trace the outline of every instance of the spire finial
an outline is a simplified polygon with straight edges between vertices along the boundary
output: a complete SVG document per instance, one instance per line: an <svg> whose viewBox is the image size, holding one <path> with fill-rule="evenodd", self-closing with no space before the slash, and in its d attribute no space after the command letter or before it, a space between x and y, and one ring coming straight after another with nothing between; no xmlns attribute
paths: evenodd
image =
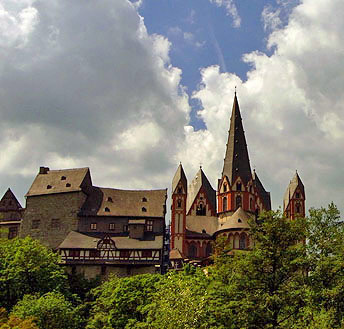
<svg viewBox="0 0 344 329"><path fill-rule="evenodd" d="M235 95L236 97L237 90L237 86L235 86Z"/></svg>
<svg viewBox="0 0 344 329"><path fill-rule="evenodd" d="M202 169L202 162L200 162L200 169Z"/></svg>

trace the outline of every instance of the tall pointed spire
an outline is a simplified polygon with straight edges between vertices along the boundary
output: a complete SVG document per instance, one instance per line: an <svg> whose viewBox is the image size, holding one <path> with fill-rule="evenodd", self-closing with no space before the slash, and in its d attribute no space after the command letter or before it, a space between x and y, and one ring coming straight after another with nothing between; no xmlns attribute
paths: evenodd
<svg viewBox="0 0 344 329"><path fill-rule="evenodd" d="M230 124L230 126L226 151L223 170L222 177L227 176L229 179L231 184L233 184L237 177L241 177L245 184L250 180L252 176L251 171L247 147L240 111L238 102L236 92L235 93Z"/></svg>
<svg viewBox="0 0 344 329"><path fill-rule="evenodd" d="M182 185L185 190L186 193L187 187L187 181L182 165L181 161L176 172L172 181L172 193L175 193L177 188L178 183L181 181Z"/></svg>

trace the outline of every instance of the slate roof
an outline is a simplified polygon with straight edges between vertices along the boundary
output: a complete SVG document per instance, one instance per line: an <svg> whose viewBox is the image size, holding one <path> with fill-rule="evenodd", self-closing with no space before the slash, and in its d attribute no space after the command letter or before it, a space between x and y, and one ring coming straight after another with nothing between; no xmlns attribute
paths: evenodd
<svg viewBox="0 0 344 329"><path fill-rule="evenodd" d="M284 195L284 199L283 203L284 207L284 210L288 207L290 199L292 199L297 188L299 188L301 192L304 199L305 199L305 191L304 186L297 172L296 170L296 172L289 184Z"/></svg>
<svg viewBox="0 0 344 329"><path fill-rule="evenodd" d="M176 191L177 186L180 180L182 182L183 188L184 186L186 193L187 191L187 179L184 172L182 165L181 163L178 167L176 172L173 178L172 183L172 193L175 193Z"/></svg>
<svg viewBox="0 0 344 329"><path fill-rule="evenodd" d="M92 234L87 234L74 231L71 231L67 236L63 242L58 246L58 249L96 249L99 241L104 237L104 233L96 235ZM161 249L163 246L163 236L161 235L159 236L155 236L155 240L140 240L127 237L119 236L111 236L111 238L115 243L117 249Z"/></svg>
<svg viewBox="0 0 344 329"><path fill-rule="evenodd" d="M212 187L202 169L203 168L200 168L188 188L187 203L186 213L188 214L191 207L198 194L202 187L203 187L206 195L206 197L215 212L216 212L216 192Z"/></svg>
<svg viewBox="0 0 344 329"><path fill-rule="evenodd" d="M205 230L205 233L211 235L217 230L218 226L218 219L217 217L209 216L187 216L186 219L186 229L190 231L191 232L196 232L202 234L203 230Z"/></svg>
<svg viewBox="0 0 344 329"><path fill-rule="evenodd" d="M226 220L223 224L219 224L217 232L226 231L224 230L241 229L249 229L250 227L248 223L249 218L250 218L248 214L240 207L230 216L228 216Z"/></svg>
<svg viewBox="0 0 344 329"><path fill-rule="evenodd" d="M252 175L253 181L258 191L259 196L262 198L262 201L266 210L271 210L271 200L270 193L266 191L257 174L255 170L254 171Z"/></svg>
<svg viewBox="0 0 344 329"><path fill-rule="evenodd" d="M25 196L31 196L51 194L58 193L65 193L78 191L82 191L82 185L87 175L89 175L89 168L61 169L63 170L49 170L49 168L44 168L46 173L40 173L37 175L28 192Z"/></svg>
<svg viewBox="0 0 344 329"><path fill-rule="evenodd" d="M230 126L227 145L226 146L226 152L225 156L223 169L222 174L222 178L226 175L229 179L232 185L239 176L244 181L245 185L248 183L251 178L251 171L249 158L243 125L236 93L235 94L234 100L230 122Z"/></svg>
<svg viewBox="0 0 344 329"><path fill-rule="evenodd" d="M148 217L164 217L165 213L167 193L167 189L151 190L126 190L107 188L94 187L91 192L81 210L80 216L103 216Z"/></svg>
<svg viewBox="0 0 344 329"><path fill-rule="evenodd" d="M12 191L11 190L9 187L7 190L0 201L0 211L15 211L22 210L22 207Z"/></svg>

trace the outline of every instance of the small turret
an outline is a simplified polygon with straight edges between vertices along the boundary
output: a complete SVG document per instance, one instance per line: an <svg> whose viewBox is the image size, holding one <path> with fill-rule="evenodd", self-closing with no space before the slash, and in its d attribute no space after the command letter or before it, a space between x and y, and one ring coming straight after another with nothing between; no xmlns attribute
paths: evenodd
<svg viewBox="0 0 344 329"><path fill-rule="evenodd" d="M303 184L299 176L297 170L295 174L290 182L285 193L283 203L283 209L284 213L287 218L293 219L297 217L305 217L305 199L306 201L305 193L305 189Z"/></svg>

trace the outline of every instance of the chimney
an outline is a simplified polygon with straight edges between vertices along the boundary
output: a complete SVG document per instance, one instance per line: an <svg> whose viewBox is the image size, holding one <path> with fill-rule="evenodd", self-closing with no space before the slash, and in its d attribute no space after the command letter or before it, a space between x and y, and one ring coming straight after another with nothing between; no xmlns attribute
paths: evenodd
<svg viewBox="0 0 344 329"><path fill-rule="evenodd" d="M49 170L49 167L40 167L39 172L39 174L47 174Z"/></svg>

